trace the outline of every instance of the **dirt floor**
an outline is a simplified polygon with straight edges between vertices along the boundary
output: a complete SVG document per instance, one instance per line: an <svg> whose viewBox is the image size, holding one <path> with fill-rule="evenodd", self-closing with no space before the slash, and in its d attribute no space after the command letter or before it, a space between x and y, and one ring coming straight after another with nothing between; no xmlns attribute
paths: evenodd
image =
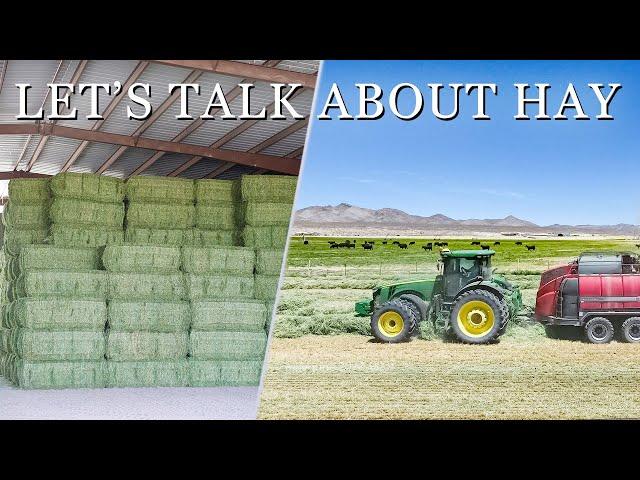
<svg viewBox="0 0 640 480"><path fill-rule="evenodd" d="M291 339L274 338L271 344L269 367L261 397L259 417L265 419L287 418L296 419L382 419L401 418L428 419L566 419L589 418L640 418L640 347L636 345L614 342L605 346L541 338L534 342L518 342L505 339L498 345L475 346L414 339L411 343L392 345L374 343L370 337L359 335L336 335L332 336L307 336Z"/></svg>

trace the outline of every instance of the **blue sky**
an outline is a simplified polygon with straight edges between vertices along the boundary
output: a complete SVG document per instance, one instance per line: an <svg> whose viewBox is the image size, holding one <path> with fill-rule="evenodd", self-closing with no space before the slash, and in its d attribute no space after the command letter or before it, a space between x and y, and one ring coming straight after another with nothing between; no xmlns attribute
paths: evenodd
<svg viewBox="0 0 640 480"><path fill-rule="evenodd" d="M640 223L640 120L640 62L598 61L325 61L316 98L315 117L320 112L333 82L338 83L351 113L357 114L358 98L355 83L377 83L384 89L386 99L391 88L398 83L409 82L418 85L426 98L422 115L413 121L400 121L388 110L384 117L375 121L338 121L336 109L330 121L313 120L296 204L297 208L345 202L369 208L398 208L417 215L444 214L454 218L499 218L512 215L544 225L553 223L580 224ZM513 83L549 83L548 100L549 115L555 115L569 82L576 87L589 121L573 121L574 110L567 110L568 121L517 121L512 118L517 112L517 92ZM475 121L471 118L476 109L476 95L460 95L460 116L452 121L440 121L431 114L431 92L426 83L498 83L498 95L487 94L487 111L491 121ZM623 87L612 101L610 111L614 121L596 121L600 105L587 83L621 83ZM448 112L452 104L451 89L442 91L442 111ZM404 111L410 110L408 94L400 97ZM526 110L532 118L538 111L534 104ZM532 88L527 95L532 96L538 92Z"/></svg>

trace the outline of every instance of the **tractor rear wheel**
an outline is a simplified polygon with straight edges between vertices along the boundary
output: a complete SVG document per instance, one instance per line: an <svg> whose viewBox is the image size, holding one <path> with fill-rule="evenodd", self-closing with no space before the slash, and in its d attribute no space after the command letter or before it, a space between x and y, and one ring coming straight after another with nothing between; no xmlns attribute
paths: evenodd
<svg viewBox="0 0 640 480"><path fill-rule="evenodd" d="M426 302L421 298L417 295L413 294L404 294L399 296L400 299L405 300L411 303L415 307L416 315L416 321L419 322L425 321L427 318L428 306Z"/></svg>
<svg viewBox="0 0 640 480"><path fill-rule="evenodd" d="M629 343L640 343L640 317L633 317L626 319L622 326L622 331L625 341Z"/></svg>
<svg viewBox="0 0 640 480"><path fill-rule="evenodd" d="M613 325L609 320L603 317L595 317L588 321L585 326L585 335L588 341L595 344L602 344L609 343L613 338L615 332Z"/></svg>
<svg viewBox="0 0 640 480"><path fill-rule="evenodd" d="M379 341L389 343L397 343L405 341L409 339L415 328L417 319L414 311L406 300L396 299L385 303L375 310L371 318L371 329L373 334Z"/></svg>
<svg viewBox="0 0 640 480"><path fill-rule="evenodd" d="M460 295L454 303L450 319L450 326L457 338L465 343L480 344L494 342L504 332L509 316L508 305L496 295L486 290L478 289L466 292Z"/></svg>

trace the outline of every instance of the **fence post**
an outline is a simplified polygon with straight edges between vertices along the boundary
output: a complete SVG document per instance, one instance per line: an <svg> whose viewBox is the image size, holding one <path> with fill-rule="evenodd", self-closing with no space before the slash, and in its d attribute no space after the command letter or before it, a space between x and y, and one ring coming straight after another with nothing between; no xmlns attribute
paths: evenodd
<svg viewBox="0 0 640 480"><path fill-rule="evenodd" d="M347 272L347 266L345 262L344 267L344 275L346 278Z"/></svg>

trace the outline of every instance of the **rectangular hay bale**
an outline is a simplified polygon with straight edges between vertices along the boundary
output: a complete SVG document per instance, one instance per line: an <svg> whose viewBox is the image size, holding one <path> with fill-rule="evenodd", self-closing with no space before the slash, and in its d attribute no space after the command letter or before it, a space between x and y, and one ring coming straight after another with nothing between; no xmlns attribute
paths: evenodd
<svg viewBox="0 0 640 480"><path fill-rule="evenodd" d="M197 228L206 229L227 230L231 230L235 228L237 221L237 214L238 204L228 203L222 203L215 205L205 205L197 204L195 212L195 224Z"/></svg>
<svg viewBox="0 0 640 480"><path fill-rule="evenodd" d="M205 179L195 180L195 198L196 204L207 205L217 205L221 203L233 203L239 201L238 189L234 185L234 180Z"/></svg>
<svg viewBox="0 0 640 480"><path fill-rule="evenodd" d="M111 300L117 299L128 300L181 300L187 298L184 279L182 274L178 273L174 274L156 274L134 273L108 272L108 298Z"/></svg>
<svg viewBox="0 0 640 480"><path fill-rule="evenodd" d="M50 181L50 186L53 196L57 198L71 198L96 202L107 203L120 203L124 202L125 192L124 182L119 178L103 175L68 172L64 172L53 176Z"/></svg>
<svg viewBox="0 0 640 480"><path fill-rule="evenodd" d="M48 204L25 204L27 205L14 204L11 200L6 204L2 214L2 224L7 228L24 228L41 229L48 228L49 224L49 208Z"/></svg>
<svg viewBox="0 0 640 480"><path fill-rule="evenodd" d="M113 331L123 331L127 332L142 331L163 332L167 333L188 331L191 320L191 314L189 302L150 301L146 302L114 300L109 302L108 309L109 328Z"/></svg>
<svg viewBox="0 0 640 480"><path fill-rule="evenodd" d="M69 198L54 198L51 204L49 212L49 217L54 224L61 224L75 226L75 227L83 225L104 227L111 228L123 228L125 213L124 203L105 203Z"/></svg>
<svg viewBox="0 0 640 480"><path fill-rule="evenodd" d="M284 249L288 234L288 226L269 226L257 227L245 225L241 235L242 239L242 244L248 247L261 248L279 248Z"/></svg>
<svg viewBox="0 0 640 480"><path fill-rule="evenodd" d="M104 358L106 345L104 331L41 331L18 328L10 330L10 352L22 359L33 361L62 361L85 360L99 360Z"/></svg>
<svg viewBox="0 0 640 480"><path fill-rule="evenodd" d="M10 179L8 186L8 195L11 202L16 205L35 205L47 203L51 195L49 178L43 178L29 179L25 178L23 179Z"/></svg>
<svg viewBox="0 0 640 480"><path fill-rule="evenodd" d="M98 299L105 298L107 291L107 274L103 271L92 270L83 272L73 271L28 271L21 274L10 292L11 301L24 297L48 297L83 298Z"/></svg>
<svg viewBox="0 0 640 480"><path fill-rule="evenodd" d="M260 249L256 249L256 274L275 275L280 275L284 254L284 248L264 248Z"/></svg>
<svg viewBox="0 0 640 480"><path fill-rule="evenodd" d="M298 178L297 176L273 175L243 175L240 179L240 190L242 199L257 202L293 203L295 195Z"/></svg>
<svg viewBox="0 0 640 480"><path fill-rule="evenodd" d="M178 360L148 361L111 361L107 362L107 387L187 387L189 382L188 365L186 358Z"/></svg>
<svg viewBox="0 0 640 480"><path fill-rule="evenodd" d="M244 275L248 275L252 273L254 269L255 259L255 252L252 248L229 246L214 246L210 247L182 247L182 267L185 272L197 274L230 273L234 273Z"/></svg>
<svg viewBox="0 0 640 480"><path fill-rule="evenodd" d="M193 239L191 243L186 243L183 245L204 246L232 246L239 245L239 234L235 229L231 230L210 230L197 228L193 230Z"/></svg>
<svg viewBox="0 0 640 480"><path fill-rule="evenodd" d="M260 379L263 360L242 360L238 361L228 360L200 360L188 359L189 371L189 385L195 387L234 386L258 386Z"/></svg>
<svg viewBox="0 0 640 480"><path fill-rule="evenodd" d="M266 203L244 202L238 212L238 225L263 226L273 226L277 225L284 226L288 226L291 217L292 203Z"/></svg>
<svg viewBox="0 0 640 480"><path fill-rule="evenodd" d="M52 389L75 388L104 388L106 384L106 364L105 360L95 361L65 361L37 362L17 359L14 369L15 382L20 387L26 389Z"/></svg>
<svg viewBox="0 0 640 480"><path fill-rule="evenodd" d="M189 336L187 332L164 333L139 331L141 332L125 332L110 330L107 335L106 350L106 356L108 360L121 361L156 360L187 358L188 348Z"/></svg>
<svg viewBox="0 0 640 480"><path fill-rule="evenodd" d="M25 328L33 330L52 331L52 330L73 331L78 330L103 332L107 323L107 308L105 300L89 300L50 298L21 298L3 307L3 325L7 328Z"/></svg>
<svg viewBox="0 0 640 480"><path fill-rule="evenodd" d="M49 235L49 231L47 228L41 229L26 229L8 228L4 230L3 243L6 253L16 256L20 253L22 246L33 244L43 244Z"/></svg>
<svg viewBox="0 0 640 480"><path fill-rule="evenodd" d="M142 246L130 245L109 245L105 247L102 257L103 264L107 271L116 272L165 273L178 272L180 268L181 258L181 252L178 247L164 246L152 246L146 245Z"/></svg>
<svg viewBox="0 0 640 480"><path fill-rule="evenodd" d="M267 337L265 332L242 332L220 331L210 332L192 331L190 335L190 357L199 360L263 360Z"/></svg>
<svg viewBox="0 0 640 480"><path fill-rule="evenodd" d="M126 198L131 202L137 202L163 204L193 204L195 200L194 184L193 180L184 178L153 176L135 176L128 179L125 184L126 188Z"/></svg>
<svg viewBox="0 0 640 480"><path fill-rule="evenodd" d="M55 245L81 247L98 247L110 244L121 244L124 239L124 232L122 228L107 229L94 226L78 226L66 224L53 224L50 229L51 233L51 242Z"/></svg>
<svg viewBox="0 0 640 480"><path fill-rule="evenodd" d="M14 267L16 278L20 272L31 270L57 270L76 271L97 270L101 268L102 264L99 249L90 247L70 247L50 245L25 245L21 250Z"/></svg>
<svg viewBox="0 0 640 480"><path fill-rule="evenodd" d="M194 227L195 223L195 205L181 205L173 204L169 205L153 203L130 202L128 206L126 214L126 226L136 228L182 229L186 229Z"/></svg>
<svg viewBox="0 0 640 480"><path fill-rule="evenodd" d="M233 275L229 276L215 275L203 275L185 274L188 295L190 300L209 299L233 299L252 298L254 293L254 280L253 276L247 275Z"/></svg>
<svg viewBox="0 0 640 480"><path fill-rule="evenodd" d="M279 275L255 275L255 298L260 299L266 301L273 301L276 297L279 280Z"/></svg>
<svg viewBox="0 0 640 480"><path fill-rule="evenodd" d="M218 301L195 301L191 303L192 317L191 329L198 331L239 331L256 332L263 331L267 320L267 311L264 301L250 299L244 300L225 300Z"/></svg>
<svg viewBox="0 0 640 480"><path fill-rule="evenodd" d="M127 244L148 245L161 245L174 246L191 245L195 241L193 240L194 234L193 229L162 229L140 228L128 227L125 232L125 241Z"/></svg>

